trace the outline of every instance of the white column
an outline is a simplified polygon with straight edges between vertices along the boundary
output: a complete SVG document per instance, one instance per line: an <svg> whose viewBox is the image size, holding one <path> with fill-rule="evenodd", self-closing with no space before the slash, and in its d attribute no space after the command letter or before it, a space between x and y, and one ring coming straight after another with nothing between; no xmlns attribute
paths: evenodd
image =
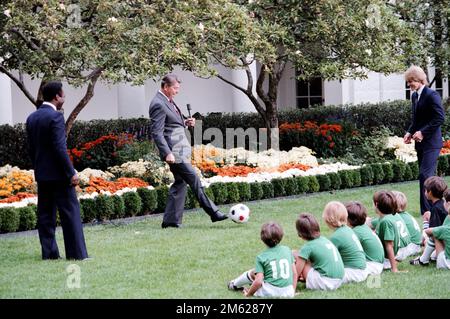
<svg viewBox="0 0 450 319"><path fill-rule="evenodd" d="M231 96L232 110L229 112L257 112L254 106L249 99L243 92L233 87L232 86L231 92ZM245 70L240 69L230 71L231 77L231 81L241 87L246 88L248 83L248 79ZM254 62L249 66L251 71L253 79L253 93L256 97L256 87L257 75L256 62Z"/></svg>
<svg viewBox="0 0 450 319"><path fill-rule="evenodd" d="M12 111L11 80L4 74L0 74L0 125L5 124L13 125Z"/></svg>

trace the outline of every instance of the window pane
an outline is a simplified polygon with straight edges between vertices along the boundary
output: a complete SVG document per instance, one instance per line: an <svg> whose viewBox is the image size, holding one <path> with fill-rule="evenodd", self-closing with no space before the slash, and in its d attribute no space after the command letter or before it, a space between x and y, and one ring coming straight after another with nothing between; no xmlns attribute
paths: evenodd
<svg viewBox="0 0 450 319"><path fill-rule="evenodd" d="M441 75L437 75L435 81L435 85L436 89L439 89L443 87L442 78L442 76Z"/></svg>
<svg viewBox="0 0 450 319"><path fill-rule="evenodd" d="M313 96L322 96L322 82L321 78L312 78L310 82L310 95Z"/></svg>
<svg viewBox="0 0 450 319"><path fill-rule="evenodd" d="M297 96L308 96L308 82L304 81L298 81L297 79Z"/></svg>
<svg viewBox="0 0 450 319"><path fill-rule="evenodd" d="M322 102L322 97L312 97L311 96L310 101L311 104L309 105L322 105L323 101Z"/></svg>
<svg viewBox="0 0 450 319"><path fill-rule="evenodd" d="M406 95L405 99L410 100L411 98L411 93L410 89L407 89L406 91Z"/></svg>
<svg viewBox="0 0 450 319"><path fill-rule="evenodd" d="M309 107L308 98L297 98L297 108L307 108Z"/></svg>

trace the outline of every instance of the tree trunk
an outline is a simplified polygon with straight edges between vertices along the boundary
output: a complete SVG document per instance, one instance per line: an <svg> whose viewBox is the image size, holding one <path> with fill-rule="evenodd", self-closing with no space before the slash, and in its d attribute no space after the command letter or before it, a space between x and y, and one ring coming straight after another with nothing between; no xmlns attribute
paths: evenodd
<svg viewBox="0 0 450 319"><path fill-rule="evenodd" d="M88 87L84 96L79 102L69 116L66 122L66 137L68 136L70 132L74 122L79 114L84 108L88 103L94 95L94 90L96 83L102 72L102 69L97 69L91 74L90 79L90 81L88 85Z"/></svg>

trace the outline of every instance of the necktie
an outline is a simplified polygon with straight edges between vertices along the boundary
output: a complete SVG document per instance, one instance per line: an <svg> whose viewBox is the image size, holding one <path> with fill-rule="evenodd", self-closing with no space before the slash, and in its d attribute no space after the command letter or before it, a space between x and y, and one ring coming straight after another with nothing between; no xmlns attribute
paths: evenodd
<svg viewBox="0 0 450 319"><path fill-rule="evenodd" d="M169 100L169 101L175 111L179 116L180 114L180 113L176 105L172 99Z"/></svg>
<svg viewBox="0 0 450 319"><path fill-rule="evenodd" d="M417 106L418 98L418 93L416 92L414 92L412 96L412 102L414 110L415 110L416 106Z"/></svg>

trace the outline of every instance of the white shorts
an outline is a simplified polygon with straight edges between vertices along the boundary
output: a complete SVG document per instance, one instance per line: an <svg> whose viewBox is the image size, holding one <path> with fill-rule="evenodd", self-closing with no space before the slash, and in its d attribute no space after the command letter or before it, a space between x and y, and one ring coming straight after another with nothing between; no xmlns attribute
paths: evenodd
<svg viewBox="0 0 450 319"><path fill-rule="evenodd" d="M367 266L366 270L369 276L370 275L380 275L382 272L384 267L383 263L380 263L372 261L368 261L366 262Z"/></svg>
<svg viewBox="0 0 450 319"><path fill-rule="evenodd" d="M421 246L414 243L410 243L407 247L409 255L410 256L412 256L417 255L421 253Z"/></svg>
<svg viewBox="0 0 450 319"><path fill-rule="evenodd" d="M344 284L354 282L361 282L367 279L368 273L366 269L365 269L364 269L344 268L344 278L342 279L342 283Z"/></svg>
<svg viewBox="0 0 450 319"><path fill-rule="evenodd" d="M438 256L436 262L436 267L439 269L450 269L450 260L447 259L443 250Z"/></svg>
<svg viewBox="0 0 450 319"><path fill-rule="evenodd" d="M329 278L321 275L318 271L313 268L311 268L308 273L307 275L306 282L306 287L307 289L318 290L335 290L340 287L342 283L342 279L336 278Z"/></svg>
<svg viewBox="0 0 450 319"><path fill-rule="evenodd" d="M262 286L256 291L254 295L258 297L279 297L290 298L294 297L295 293L293 285L290 285L286 287L277 287L269 283L265 282L263 282Z"/></svg>
<svg viewBox="0 0 450 319"><path fill-rule="evenodd" d="M395 257L396 260L401 262L402 261L408 257L409 257L409 252L408 246L406 247L400 248L397 253Z"/></svg>

